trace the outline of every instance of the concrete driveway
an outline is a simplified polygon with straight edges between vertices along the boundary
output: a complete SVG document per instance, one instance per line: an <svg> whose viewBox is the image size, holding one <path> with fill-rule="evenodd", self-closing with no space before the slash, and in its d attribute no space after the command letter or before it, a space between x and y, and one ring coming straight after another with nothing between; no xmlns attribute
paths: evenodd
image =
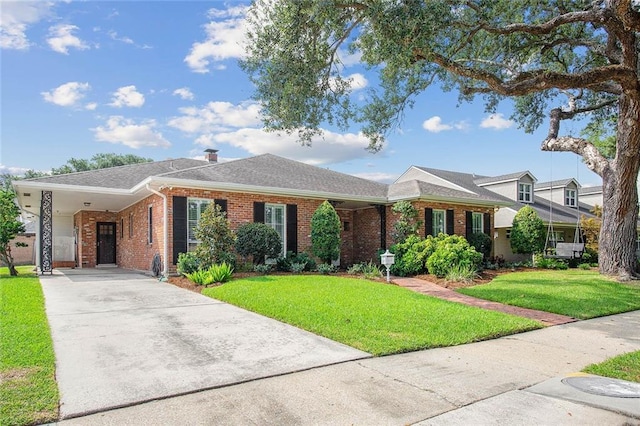
<svg viewBox="0 0 640 426"><path fill-rule="evenodd" d="M204 390L366 357L368 354L282 323L136 273L115 269L56 270L53 275L41 277L56 358L56 374L61 394L61 418L69 418L117 407Z"/></svg>

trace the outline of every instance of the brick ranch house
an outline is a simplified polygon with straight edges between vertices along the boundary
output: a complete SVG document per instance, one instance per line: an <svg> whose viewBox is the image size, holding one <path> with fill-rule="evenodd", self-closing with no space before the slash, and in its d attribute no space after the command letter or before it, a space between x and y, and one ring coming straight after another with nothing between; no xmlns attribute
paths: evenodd
<svg viewBox="0 0 640 426"><path fill-rule="evenodd" d="M17 181L13 183L21 209L38 217L37 262L42 272L57 267L93 268L104 264L135 270L150 270L155 255L161 258L163 274L174 273L178 254L189 250L197 244L192 232L208 203L218 203L226 213L233 230L246 222L264 222L275 228L282 238L284 251L310 251L310 221L315 210L326 199L333 204L342 222L340 264L344 266L377 258L379 249L386 249L392 244L391 233L395 219L390 207L397 201L408 200L420 211L424 225L420 231L421 236L442 232L467 236L470 232L483 232L493 236L494 212L512 202L489 191L471 191L441 182L426 182L406 176L391 185L383 184L268 154L218 164L216 150L208 150L206 161L182 158Z"/></svg>

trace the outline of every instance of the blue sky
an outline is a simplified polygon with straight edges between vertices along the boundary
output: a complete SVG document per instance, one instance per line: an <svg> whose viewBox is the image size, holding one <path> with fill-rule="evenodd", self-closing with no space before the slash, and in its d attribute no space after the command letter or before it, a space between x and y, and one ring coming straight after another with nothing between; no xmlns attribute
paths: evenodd
<svg viewBox="0 0 640 426"><path fill-rule="evenodd" d="M70 158L89 158L98 153L133 154L159 160L182 157L199 157L206 148L218 148L221 161L258 155L267 152L371 179L390 182L412 165L416 165L492 176L529 170L541 181L575 177L584 185L601 185L600 177L588 170L574 154L541 152L539 147L548 130L543 126L533 136L525 133L509 120L511 108L508 102L500 105L496 115L487 114L480 99L475 103L458 105L456 93L444 93L435 85L419 97L413 109L406 111L399 130L389 135L384 151L372 155L365 150L367 143L355 127L344 133L327 128L324 139L315 141L311 148L300 146L293 138L262 132L258 105L251 100L253 87L236 62L243 56L243 19L246 3L208 1L54 2L0 1L1 121L0 172L20 173L29 168L46 171L63 164ZM363 98L376 79L358 64L358 57L344 54L342 58L346 65L343 72L354 79L352 96ZM576 124L562 129L577 135L581 128Z"/></svg>

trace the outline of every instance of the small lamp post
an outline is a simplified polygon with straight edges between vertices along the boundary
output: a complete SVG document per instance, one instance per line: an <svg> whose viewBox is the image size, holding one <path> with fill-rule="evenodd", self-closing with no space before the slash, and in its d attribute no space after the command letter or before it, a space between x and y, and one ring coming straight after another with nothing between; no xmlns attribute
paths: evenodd
<svg viewBox="0 0 640 426"><path fill-rule="evenodd" d="M390 282L390 267L394 264L395 260L395 255L389 252L388 248L385 252L386 253L381 254L381 262L386 268L387 282Z"/></svg>

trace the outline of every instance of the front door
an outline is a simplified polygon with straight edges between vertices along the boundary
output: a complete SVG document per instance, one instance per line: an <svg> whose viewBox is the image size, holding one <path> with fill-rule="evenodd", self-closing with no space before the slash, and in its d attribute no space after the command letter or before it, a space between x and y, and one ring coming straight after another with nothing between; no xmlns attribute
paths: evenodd
<svg viewBox="0 0 640 426"><path fill-rule="evenodd" d="M116 264L116 223L110 222L97 222L97 264Z"/></svg>

